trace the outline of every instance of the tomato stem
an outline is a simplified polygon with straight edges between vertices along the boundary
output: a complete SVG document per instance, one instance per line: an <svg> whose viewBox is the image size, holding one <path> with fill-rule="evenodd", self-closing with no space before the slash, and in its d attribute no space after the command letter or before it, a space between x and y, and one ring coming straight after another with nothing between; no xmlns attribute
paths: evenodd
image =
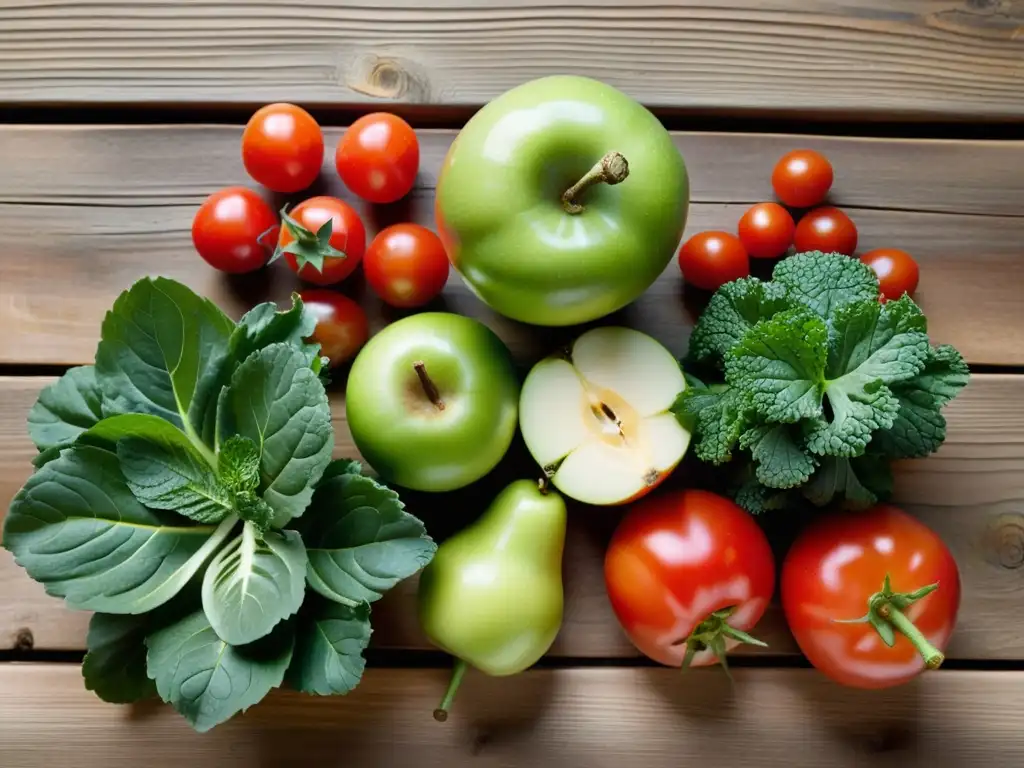
<svg viewBox="0 0 1024 768"><path fill-rule="evenodd" d="M579 180L563 193L561 200L566 212L573 215L581 213L585 208L576 200L585 190L599 183L614 185L623 182L629 175L629 168L625 157L619 152L612 151L607 153Z"/></svg>
<svg viewBox="0 0 1024 768"><path fill-rule="evenodd" d="M891 624L895 630L904 635L914 646L924 659L927 668L933 670L939 668L944 661L944 654L935 647L914 624L910 619L891 603L885 602L878 607L878 612L880 616Z"/></svg>
<svg viewBox="0 0 1024 768"><path fill-rule="evenodd" d="M445 722L448 717L448 712L453 702L456 693L461 683L467 668L466 662L458 658L455 662L449 684L438 708L434 710L433 715L434 719L439 722Z"/></svg>

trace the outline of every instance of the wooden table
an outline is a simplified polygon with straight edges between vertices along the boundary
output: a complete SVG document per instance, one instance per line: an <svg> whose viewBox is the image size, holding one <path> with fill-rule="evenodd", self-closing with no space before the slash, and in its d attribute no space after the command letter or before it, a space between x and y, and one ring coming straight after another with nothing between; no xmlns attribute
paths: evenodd
<svg viewBox="0 0 1024 768"><path fill-rule="evenodd" d="M805 666L775 608L757 629L772 648L739 656L734 689L716 669L681 676L640 660L614 621L603 590L600 556L620 511L574 508L566 555L567 617L562 633L541 668L508 680L469 675L450 722L440 726L429 717L447 679L447 659L427 646L412 611L415 582L405 583L375 609L371 667L357 691L325 700L277 692L244 716L199 737L167 706L114 707L84 691L79 669L88 616L67 611L0 553L0 765L4 768L179 766L521 766L674 768L685 765L831 766L1018 766L1024 763L1024 178L1024 60L1023 0L730 0L657 3L413 0L269 3L252 0L8 0L0 4L0 379L0 492L4 505L29 475L32 452L24 417L39 390L69 365L91 362L102 316L118 293L142 275L161 274L183 281L237 316L258 300L286 297L295 284L282 264L245 279L224 279L192 252L188 231L195 208L210 191L247 180L239 159L240 126L256 106L276 99L302 102L327 125L343 126L357 113L376 108L397 110L422 127L423 164L418 187L406 202L365 212L370 231L406 218L430 224L438 166L459 125L482 103L521 81L557 71L591 75L617 85L655 109L672 128L692 174L692 207L686 233L732 226L746 205L768 198L773 160L796 145L823 149L839 171L835 197L860 228L862 248L896 244L917 255L923 271L917 298L929 317L933 341L956 344L974 369L971 386L948 408L949 439L937 455L899 467L896 498L945 537L961 567L965 599L946 667L904 688L876 694L841 689ZM615 318L651 333L682 355L696 312L673 263L649 293ZM444 295L448 310L479 317L499 333L524 366L548 349L548 339L483 309L454 275ZM415 496L409 502L440 539L472 518L506 477L499 471L488 488L431 505ZM363 301L376 331L392 318L355 278L343 288ZM332 396L339 455L353 455L340 391ZM331 168L321 188L351 200ZM328 128L331 149L342 129Z"/></svg>

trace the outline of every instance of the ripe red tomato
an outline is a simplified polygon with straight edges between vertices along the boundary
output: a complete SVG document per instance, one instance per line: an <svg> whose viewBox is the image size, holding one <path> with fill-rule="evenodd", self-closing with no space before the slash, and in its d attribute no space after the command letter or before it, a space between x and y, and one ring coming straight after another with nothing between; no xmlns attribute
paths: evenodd
<svg viewBox="0 0 1024 768"><path fill-rule="evenodd" d="M788 211L778 204L769 202L754 205L741 218L738 225L738 235L749 256L756 258L777 258L783 255L793 243L795 225L792 217Z"/></svg>
<svg viewBox="0 0 1024 768"><path fill-rule="evenodd" d="M277 217L268 204L255 191L242 187L228 187L210 195L196 212L192 226L192 238L194 246L201 257L214 268L227 273L240 274L259 269L267 263L271 250L271 245L277 237Z"/></svg>
<svg viewBox="0 0 1024 768"><path fill-rule="evenodd" d="M278 193L293 193L309 187L317 177L323 164L324 146L321 128L313 117L301 107L285 103L276 103L262 107L250 119L244 131L242 141L242 157L244 166L253 180Z"/></svg>
<svg viewBox="0 0 1024 768"><path fill-rule="evenodd" d="M879 280L880 289L883 300L898 300L904 293L913 294L919 283L919 269L915 260L905 251L893 248L882 248L867 252L860 256L860 260L872 268Z"/></svg>
<svg viewBox="0 0 1024 768"><path fill-rule="evenodd" d="M397 116L387 113L373 113L357 119L346 131L337 147L335 160L338 173L347 187L357 196L374 203L390 203L402 198L412 189L419 166L419 146L417 137L410 125Z"/></svg>
<svg viewBox="0 0 1024 768"><path fill-rule="evenodd" d="M796 227L794 241L797 252L813 251L834 252L852 255L856 249L858 234L856 227L850 218L840 209L832 207L821 207L810 211L802 217Z"/></svg>
<svg viewBox="0 0 1024 768"><path fill-rule="evenodd" d="M317 320L317 325L310 340L320 344L322 354L329 358L329 367L334 368L354 358L369 338L369 327L365 312L355 301L339 293L325 289L306 289L299 294L304 305Z"/></svg>
<svg viewBox="0 0 1024 768"><path fill-rule="evenodd" d="M869 510L822 517L803 530L785 558L781 579L782 604L789 627L801 649L814 666L838 683L859 688L884 688L906 683L926 668L923 651L937 667L954 629L960 601L960 580L957 565L943 541L926 526L892 505L881 505ZM866 616L872 596L881 591L887 574L894 592L908 594L937 583L938 588L901 611L886 610L890 616L901 613L902 619L878 620L889 625L906 620L922 635L917 646L897 630L893 647L886 645L877 631L869 623L839 623ZM883 599L871 611L878 614Z"/></svg>
<svg viewBox="0 0 1024 768"><path fill-rule="evenodd" d="M715 624L713 613L734 609L725 621L731 628L745 632L753 628L765 611L774 590L775 564L767 539L753 518L730 500L703 490L685 490L653 495L634 505L615 531L606 553L604 567L606 586L614 612L632 642L641 652L659 663L678 667L683 663L689 637L703 634L702 623ZM713 644L721 642L720 654L741 642L723 631L717 641L707 638L692 660L692 665L708 665L718 660Z"/></svg>
<svg viewBox="0 0 1024 768"><path fill-rule="evenodd" d="M449 261L444 247L439 237L427 228L411 223L401 223L384 229L373 240L367 250L364 260L364 271L367 281L375 292L387 303L395 307L410 308L422 306L438 295L446 284L449 273Z"/></svg>
<svg viewBox="0 0 1024 768"><path fill-rule="evenodd" d="M748 254L741 241L736 236L726 232L716 231L709 231L696 234L684 243L679 252L678 261L684 277L687 282L701 289L712 291L724 284L750 274L750 268Z"/></svg>
<svg viewBox="0 0 1024 768"><path fill-rule="evenodd" d="M320 285L329 285L339 282L355 270L363 256L365 248L365 229L357 213L345 202L333 197L319 196L304 200L285 217L278 242L277 256L283 253L290 268L305 281ZM321 242L317 235L329 220L332 226L328 246Z"/></svg>
<svg viewBox="0 0 1024 768"><path fill-rule="evenodd" d="M772 184L776 194L785 204L795 208L807 208L820 204L828 194L834 179L833 169L829 161L821 153L807 149L798 149L788 153L779 160L772 172Z"/></svg>

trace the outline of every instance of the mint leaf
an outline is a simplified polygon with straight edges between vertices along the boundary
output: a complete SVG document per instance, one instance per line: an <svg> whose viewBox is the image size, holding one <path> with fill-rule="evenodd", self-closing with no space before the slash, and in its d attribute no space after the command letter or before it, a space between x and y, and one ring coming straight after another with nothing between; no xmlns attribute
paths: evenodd
<svg viewBox="0 0 1024 768"><path fill-rule="evenodd" d="M946 436L946 421L940 409L956 396L969 381L969 369L959 352L951 346L944 345L930 349L922 371L913 378L896 384L892 388L899 405L895 420L889 429L878 433L871 444L891 458L921 458L938 450Z"/></svg>
<svg viewBox="0 0 1024 768"><path fill-rule="evenodd" d="M43 584L48 594L64 598L70 607L112 613L142 613L165 603L181 590L230 532L230 518L217 527L196 525L174 514L150 510L139 503L127 486L115 454L95 447L80 445L69 448L37 471L16 495L5 520L3 542L33 579Z"/></svg>
<svg viewBox="0 0 1024 768"><path fill-rule="evenodd" d="M217 471L223 485L233 492L253 491L258 487L260 480L260 452L256 443L251 439L238 435L234 435L226 440L217 453Z"/></svg>
<svg viewBox="0 0 1024 768"><path fill-rule="evenodd" d="M150 614L134 615L119 615L96 613L91 617L86 644L88 649L82 664L82 671L86 689L95 692L104 702L124 704L139 701L155 694L156 688L146 674L146 655L145 636L152 626Z"/></svg>
<svg viewBox="0 0 1024 768"><path fill-rule="evenodd" d="M368 477L346 473L336 475L320 483L305 515L294 522L305 542L309 558L307 581L312 588L328 599L354 607L361 603L375 601L398 582L416 573L431 561L437 545L428 537L421 521L406 512L396 493Z"/></svg>
<svg viewBox="0 0 1024 768"><path fill-rule="evenodd" d="M841 254L812 251L796 254L780 261L774 269L772 282L785 288L791 299L804 305L824 319L829 319L833 312L844 304L868 301L877 301L879 295L878 280L871 268L858 260Z"/></svg>
<svg viewBox="0 0 1024 768"><path fill-rule="evenodd" d="M313 334L317 321L315 315L305 307L298 294L292 294L292 306L284 311L279 311L276 303L268 302L257 305L242 317L230 338L229 346L234 359L240 363L256 351L275 343L286 343L301 350L311 366L319 362L320 346L306 341Z"/></svg>
<svg viewBox="0 0 1024 768"><path fill-rule="evenodd" d="M837 498L845 500L845 506L856 508L870 507L888 496L892 490L892 478L891 469L886 458L872 453L855 459L827 456L822 458L819 467L807 485L802 488L805 497L817 506L825 506Z"/></svg>
<svg viewBox="0 0 1024 768"><path fill-rule="evenodd" d="M274 527L280 528L293 518L303 513L313 493L313 489L330 460L334 442L329 404L323 385L307 364L301 351L283 343L275 343L253 353L235 371L230 385L220 396L218 442L223 443L230 435L242 435L256 443L260 456L260 495L275 511Z"/></svg>
<svg viewBox="0 0 1024 768"><path fill-rule="evenodd" d="M281 624L275 632L255 644L233 647L217 636L201 609L147 636L147 674L155 683L160 697L175 708L198 732L205 732L262 700L269 691L280 685L291 660L294 643L294 626L290 623Z"/></svg>
<svg viewBox="0 0 1024 768"><path fill-rule="evenodd" d="M28 429L31 439L40 451L66 446L102 418L102 399L93 366L82 366L70 369L57 381L43 389L28 415Z"/></svg>
<svg viewBox="0 0 1024 768"><path fill-rule="evenodd" d="M694 329L689 342L688 361L701 362L708 360L721 361L755 324L793 306L793 302L787 297L785 287L778 284L762 282L756 278L748 277L725 284L714 293Z"/></svg>
<svg viewBox="0 0 1024 768"><path fill-rule="evenodd" d="M152 414L166 420L187 434L195 443L200 443L209 411L215 407L221 369L228 354L228 341L235 324L211 302L201 298L179 283L163 278L145 278L119 297L104 319L96 360L96 379L103 393L105 414L136 413Z"/></svg>
<svg viewBox="0 0 1024 768"><path fill-rule="evenodd" d="M761 425L747 431L740 437L740 445L744 448L749 448L756 466L756 478L767 487L782 490L796 487L806 482L816 468L816 461L804 449L798 429L792 425Z"/></svg>
<svg viewBox="0 0 1024 768"><path fill-rule="evenodd" d="M780 312L769 320L761 321L748 331L726 359L726 381L746 395L753 409L769 421L782 422L795 422L803 418L819 416L822 412L821 401L827 350L826 346L827 330L824 321L802 308Z"/></svg>
<svg viewBox="0 0 1024 768"><path fill-rule="evenodd" d="M324 600L314 600L311 608L303 608L298 629L295 653L286 680L295 690L316 695L342 695L354 689L360 681L365 667L363 653L369 644L371 633L369 604L363 603L353 607Z"/></svg>
<svg viewBox="0 0 1024 768"><path fill-rule="evenodd" d="M749 424L748 410L749 404L741 392L726 385L716 385L709 388L699 384L692 384L680 394L671 408L684 427L695 424L698 439L694 447L695 454L703 461L718 465L731 460L734 447L742 432Z"/></svg>

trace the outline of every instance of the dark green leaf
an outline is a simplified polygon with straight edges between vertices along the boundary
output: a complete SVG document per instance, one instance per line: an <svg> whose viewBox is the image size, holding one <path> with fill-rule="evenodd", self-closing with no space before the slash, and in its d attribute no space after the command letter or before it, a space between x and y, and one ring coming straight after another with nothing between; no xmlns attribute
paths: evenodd
<svg viewBox="0 0 1024 768"><path fill-rule="evenodd" d="M339 695L347 693L359 684L365 665L363 653L369 644L371 629L368 605L364 603L354 607L342 605L325 600L316 600L310 609L304 608L298 624L296 649L287 677L288 683L297 690L315 695Z"/></svg>
<svg viewBox="0 0 1024 768"><path fill-rule="evenodd" d="M794 304L787 298L785 288L778 284L766 283L752 277L739 279L724 285L715 292L695 327L690 339L687 359L692 362L714 361L719 364L731 350L758 321L770 318L779 312L791 308Z"/></svg>
<svg viewBox="0 0 1024 768"><path fill-rule="evenodd" d="M222 484L233 492L254 491L260 484L260 449L254 441L244 436L236 435L227 439L217 453L217 472Z"/></svg>
<svg viewBox="0 0 1024 768"><path fill-rule="evenodd" d="M718 465L731 460L734 447L741 433L750 423L750 415L746 399L740 391L727 385L717 385L710 388L689 387L679 395L671 408L684 427L696 432L697 439L694 450L697 456L703 461Z"/></svg>
<svg viewBox="0 0 1024 768"><path fill-rule="evenodd" d="M891 471L887 461L880 457L870 454L854 459L826 456L821 459L819 468L802 490L806 498L816 505L823 506L835 499L845 500L845 505L854 508L864 508L874 505L891 491Z"/></svg>
<svg viewBox="0 0 1024 768"><path fill-rule="evenodd" d="M740 438L741 447L749 448L756 466L756 475L759 481L770 488L779 489L794 488L806 482L816 468L816 460L806 452L800 438L799 430L794 425L762 425L747 431Z"/></svg>
<svg viewBox="0 0 1024 768"><path fill-rule="evenodd" d="M790 298L803 304L824 320L830 319L834 311L844 304L866 301L877 301L879 295L878 280L871 268L858 260L840 254L812 251L796 254L780 261L774 269L772 282L784 286Z"/></svg>
<svg viewBox="0 0 1024 768"><path fill-rule="evenodd" d="M234 501L235 510L241 519L252 524L258 534L263 535L271 528L274 516L274 511L267 503L252 492L242 492L235 494Z"/></svg>
<svg viewBox="0 0 1024 768"><path fill-rule="evenodd" d="M102 399L93 366L83 366L69 369L60 379L42 390L38 399L29 412L28 419L28 429L30 437L40 451L69 445L84 431L91 427L102 418Z"/></svg>
<svg viewBox="0 0 1024 768"><path fill-rule="evenodd" d="M150 697L156 693L155 685L146 675L146 654L145 637L151 625L152 614L132 615L119 615L96 613L91 617L86 644L88 651L83 661L82 670L86 689L93 691L103 700L112 703L130 703Z"/></svg>
<svg viewBox="0 0 1024 768"><path fill-rule="evenodd" d="M325 470L319 483L322 484L336 476L348 474L358 475L362 474L363 468L361 462L352 459L340 458L331 461Z"/></svg>
<svg viewBox="0 0 1024 768"><path fill-rule="evenodd" d="M286 343L302 350L312 368L319 359L320 346L306 341L313 334L317 321L315 315L304 306L298 294L292 294L292 307L284 311L278 311L277 305L271 302L259 304L242 317L230 340L230 347L236 362L241 363L254 352L274 343Z"/></svg>

